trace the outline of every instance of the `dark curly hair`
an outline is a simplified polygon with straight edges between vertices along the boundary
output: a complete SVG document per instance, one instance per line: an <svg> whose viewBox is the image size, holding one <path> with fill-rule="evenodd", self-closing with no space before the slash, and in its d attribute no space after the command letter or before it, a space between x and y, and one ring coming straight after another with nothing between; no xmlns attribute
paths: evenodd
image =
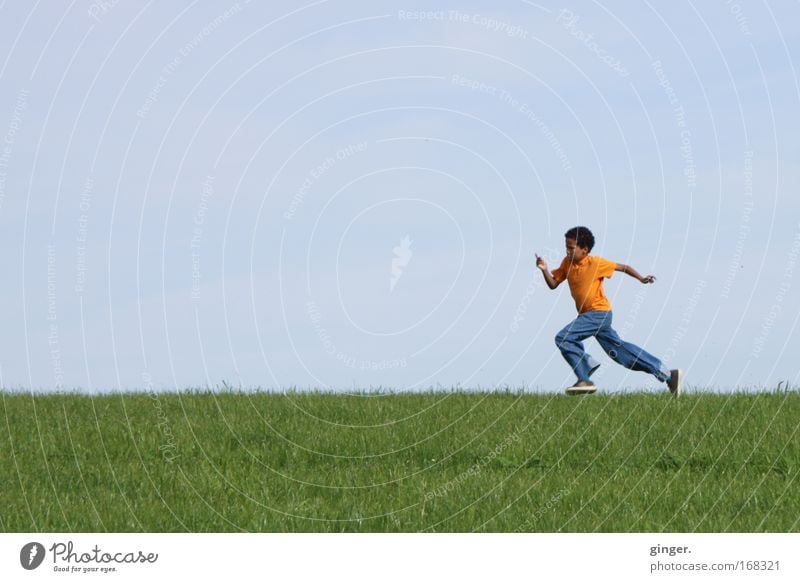
<svg viewBox="0 0 800 582"><path fill-rule="evenodd" d="M577 226L568 230L565 234L565 238L576 240L577 247L585 248L590 252L594 246L595 240L593 233L586 227L582 226Z"/></svg>

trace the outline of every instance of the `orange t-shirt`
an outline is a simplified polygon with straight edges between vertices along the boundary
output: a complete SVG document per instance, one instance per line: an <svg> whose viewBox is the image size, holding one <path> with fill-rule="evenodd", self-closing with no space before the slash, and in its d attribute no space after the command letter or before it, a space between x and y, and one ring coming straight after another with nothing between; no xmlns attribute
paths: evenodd
<svg viewBox="0 0 800 582"><path fill-rule="evenodd" d="M551 273L553 277L559 284L567 279L578 312L583 313L596 310L601 311L611 311L611 305L603 290L603 278L611 278L616 268L616 263L597 256L588 255L580 263L572 264L569 259L565 257L560 266Z"/></svg>

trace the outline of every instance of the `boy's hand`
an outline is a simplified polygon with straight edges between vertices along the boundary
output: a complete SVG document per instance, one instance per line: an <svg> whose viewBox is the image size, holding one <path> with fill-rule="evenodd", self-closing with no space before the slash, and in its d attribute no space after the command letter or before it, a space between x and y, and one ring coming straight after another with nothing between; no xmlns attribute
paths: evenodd
<svg viewBox="0 0 800 582"><path fill-rule="evenodd" d="M617 263L615 269L616 271L620 271L625 273L639 281L644 284L654 283L656 281L656 277L652 275L642 276L637 270L630 266L621 263Z"/></svg>
<svg viewBox="0 0 800 582"><path fill-rule="evenodd" d="M536 265L542 272L547 285L551 289L556 289L560 283L556 281L550 272L549 273L547 262L541 257L537 254L535 254L536 260Z"/></svg>

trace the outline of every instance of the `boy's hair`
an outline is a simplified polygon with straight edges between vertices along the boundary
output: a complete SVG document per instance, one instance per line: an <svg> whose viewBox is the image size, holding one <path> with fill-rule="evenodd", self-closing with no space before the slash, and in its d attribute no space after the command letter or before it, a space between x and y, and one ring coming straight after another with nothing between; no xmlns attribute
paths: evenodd
<svg viewBox="0 0 800 582"><path fill-rule="evenodd" d="M594 246L595 242L594 236L588 228L581 226L577 226L568 230L565 234L565 238L576 240L577 247L585 248L590 252Z"/></svg>

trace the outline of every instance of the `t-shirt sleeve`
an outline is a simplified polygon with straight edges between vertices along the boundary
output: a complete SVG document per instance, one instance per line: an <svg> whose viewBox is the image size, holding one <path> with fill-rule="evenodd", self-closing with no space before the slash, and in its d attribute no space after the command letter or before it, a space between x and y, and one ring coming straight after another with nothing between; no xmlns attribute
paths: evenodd
<svg viewBox="0 0 800 582"><path fill-rule="evenodd" d="M617 263L597 256L597 274L598 278L611 278L617 267Z"/></svg>
<svg viewBox="0 0 800 582"><path fill-rule="evenodd" d="M566 279L567 274L567 270L565 265L566 259L564 259L561 264L558 268L552 271L552 275L558 284L562 282Z"/></svg>

